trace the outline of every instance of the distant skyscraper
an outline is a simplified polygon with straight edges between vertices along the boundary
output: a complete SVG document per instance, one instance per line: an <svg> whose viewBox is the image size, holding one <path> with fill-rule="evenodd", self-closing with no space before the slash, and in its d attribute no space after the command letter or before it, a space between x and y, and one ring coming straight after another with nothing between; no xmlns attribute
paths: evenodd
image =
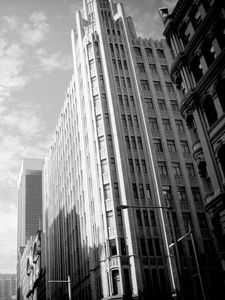
<svg viewBox="0 0 225 300"><path fill-rule="evenodd" d="M14 274L0 274L0 300L10 300L14 299L12 297L16 295L16 275Z"/></svg>
<svg viewBox="0 0 225 300"><path fill-rule="evenodd" d="M43 159L38 159L24 158L22 164L18 186L18 217L17 240L17 296L18 300L27 297L21 293L25 288L22 283L26 281L25 279L26 269L25 263L21 264L22 257L26 262L26 258L27 257L23 258L23 252L26 246L27 242L32 236L36 236L38 230L42 228L42 181ZM24 267L21 270L21 265Z"/></svg>
<svg viewBox="0 0 225 300"><path fill-rule="evenodd" d="M21 171L19 179L18 188L18 248L25 246L28 239L32 236L36 234L40 226L42 227L42 179L43 159L34 159L26 158L23 159Z"/></svg>
<svg viewBox="0 0 225 300"><path fill-rule="evenodd" d="M72 34L74 65L74 74L58 122L54 139L44 167L44 201L46 240L47 280L67 280L67 275L71 277L72 299L86 300L113 299L168 299L177 292L182 294L183 299L200 299L202 293L199 278L204 277L204 288L208 296L214 289L210 276L210 271L218 272L212 236L204 209L197 171L193 163L188 136L178 108L178 96L169 77L168 66L170 59L170 52L164 41L156 41L138 38L131 18L126 18L122 5L106 0L85 0L83 4L83 11L76 14L76 29ZM68 298L68 283L50 283L48 287L48 297L53 300ZM196 246L192 245L189 234L173 248L169 248L169 244L189 232L189 224L192 228ZM201 273L197 273L197 261L193 254L197 248Z"/></svg>

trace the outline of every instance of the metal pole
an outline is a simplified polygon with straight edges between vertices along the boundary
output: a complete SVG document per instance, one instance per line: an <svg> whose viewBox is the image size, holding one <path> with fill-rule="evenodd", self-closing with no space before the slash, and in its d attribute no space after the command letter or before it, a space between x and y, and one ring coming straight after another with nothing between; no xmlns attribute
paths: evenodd
<svg viewBox="0 0 225 300"><path fill-rule="evenodd" d="M68 278L68 288L69 300L72 300L71 293L71 280L69 275Z"/></svg>
<svg viewBox="0 0 225 300"><path fill-rule="evenodd" d="M205 292L204 290L201 274L199 266L197 254L195 244L193 237L192 231L190 226L189 224L189 228L191 240L192 245L195 259L196 263L196 265L199 277L200 284L203 298L203 300L206 300Z"/></svg>

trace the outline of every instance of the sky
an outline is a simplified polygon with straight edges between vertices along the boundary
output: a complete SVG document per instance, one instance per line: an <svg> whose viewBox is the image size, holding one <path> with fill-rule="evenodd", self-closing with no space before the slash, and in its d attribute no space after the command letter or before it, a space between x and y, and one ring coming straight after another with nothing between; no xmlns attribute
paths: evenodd
<svg viewBox="0 0 225 300"><path fill-rule="evenodd" d="M82 0L0 0L0 7L0 273L16 273L17 216L17 186L21 164L23 157L42 158L46 156L57 121L73 71L70 33L75 25L75 12L82 8ZM163 7L173 8L177 0L120 0L124 5L127 16L132 16L138 35L147 38L162 39L163 26L159 17L158 8Z"/></svg>

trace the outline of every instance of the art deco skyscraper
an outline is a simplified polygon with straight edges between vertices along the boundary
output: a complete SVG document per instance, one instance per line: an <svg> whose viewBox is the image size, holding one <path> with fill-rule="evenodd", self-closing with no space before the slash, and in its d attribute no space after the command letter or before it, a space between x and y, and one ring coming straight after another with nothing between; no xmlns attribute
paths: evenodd
<svg viewBox="0 0 225 300"><path fill-rule="evenodd" d="M210 274L217 273L217 263L213 253L214 246L208 220L204 211L197 173L192 161L188 137L178 108L177 95L169 76L168 69L171 54L164 41L156 41L138 38L131 18L126 17L122 5L106 0L83 1L83 10L76 13L76 28L72 33L72 40L74 63L74 74L63 106L49 154L45 162L44 175L47 280L67 280L68 274L71 279L72 298L81 299L167 299L180 293L184 299L200 299L201 293L206 292L209 296L215 292L215 286ZM50 283L48 287L48 297L52 299L67 297L68 288L66 283ZM189 235L171 249L168 245L188 232L190 224L197 246L193 248ZM204 270L205 291L200 288L199 281ZM195 260L193 249L198 251L200 262ZM194 277L197 272L197 261L200 265L200 272Z"/></svg>

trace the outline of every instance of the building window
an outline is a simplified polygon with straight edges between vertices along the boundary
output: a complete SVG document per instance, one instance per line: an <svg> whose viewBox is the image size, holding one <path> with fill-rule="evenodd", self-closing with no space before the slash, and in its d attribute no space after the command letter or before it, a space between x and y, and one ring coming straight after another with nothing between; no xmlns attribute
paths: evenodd
<svg viewBox="0 0 225 300"><path fill-rule="evenodd" d="M165 175L163 176L168 175L167 166L166 167L166 162L162 161L159 161L158 164L159 171L160 175Z"/></svg>
<svg viewBox="0 0 225 300"><path fill-rule="evenodd" d="M134 199L138 199L138 198L137 184L136 183L132 183L132 186Z"/></svg>
<svg viewBox="0 0 225 300"><path fill-rule="evenodd" d="M157 53L159 58L165 58L164 51L161 49L157 49Z"/></svg>
<svg viewBox="0 0 225 300"><path fill-rule="evenodd" d="M146 99L148 98L145 98L145 101L147 109L152 110L154 109L154 107L152 99L150 98Z"/></svg>
<svg viewBox="0 0 225 300"><path fill-rule="evenodd" d="M130 146L129 136L125 136L125 141L127 149L128 149L132 148Z"/></svg>
<svg viewBox="0 0 225 300"><path fill-rule="evenodd" d="M146 227L149 227L149 220L147 210L143 210L144 224Z"/></svg>
<svg viewBox="0 0 225 300"><path fill-rule="evenodd" d="M156 92L162 92L162 88L160 82L158 81L154 81L154 87Z"/></svg>
<svg viewBox="0 0 225 300"><path fill-rule="evenodd" d="M124 95L124 101L126 106L129 107L129 103L128 96L126 95Z"/></svg>
<svg viewBox="0 0 225 300"><path fill-rule="evenodd" d="M113 215L113 211L107 211L106 214L107 222L107 226L110 227L114 227L115 225Z"/></svg>
<svg viewBox="0 0 225 300"><path fill-rule="evenodd" d="M190 15L190 19L195 30L196 30L202 21L201 12L200 14L199 7L195 6L194 6Z"/></svg>
<svg viewBox="0 0 225 300"><path fill-rule="evenodd" d="M136 210L136 214L138 226L142 226L142 225L141 211L140 210Z"/></svg>
<svg viewBox="0 0 225 300"><path fill-rule="evenodd" d="M219 148L218 153L218 158L223 174L224 178L225 176L225 153L224 155L225 151L225 145L223 145Z"/></svg>
<svg viewBox="0 0 225 300"><path fill-rule="evenodd" d="M192 163L186 163L186 170L187 168L188 177L195 177L196 176L195 173L194 167Z"/></svg>
<svg viewBox="0 0 225 300"><path fill-rule="evenodd" d="M159 239L154 239L155 245L156 254L157 256L161 256L161 251L160 246Z"/></svg>
<svg viewBox="0 0 225 300"><path fill-rule="evenodd" d="M202 78L203 74L203 69L200 62L200 57L196 55L195 55L191 61L190 64L190 68L192 72L195 79L196 83Z"/></svg>
<svg viewBox="0 0 225 300"><path fill-rule="evenodd" d="M112 157L110 159L111 170L112 172L116 172L116 168L115 159L116 158Z"/></svg>
<svg viewBox="0 0 225 300"><path fill-rule="evenodd" d="M181 146L183 153L190 153L190 148L189 150L188 142L186 141L180 141Z"/></svg>
<svg viewBox="0 0 225 300"><path fill-rule="evenodd" d="M169 71L167 66L163 65L161 65L161 68L164 75L169 76Z"/></svg>
<svg viewBox="0 0 225 300"><path fill-rule="evenodd" d="M101 164L102 174L106 174L108 171L108 166L107 161L108 160L104 159L102 161L101 159Z"/></svg>
<svg viewBox="0 0 225 300"><path fill-rule="evenodd" d="M179 132L180 133L184 133L184 126L182 120L175 120L176 125L178 133Z"/></svg>
<svg viewBox="0 0 225 300"><path fill-rule="evenodd" d="M170 101L170 102L172 109L174 112L178 112L179 110L178 104L177 101L173 100Z"/></svg>
<svg viewBox="0 0 225 300"><path fill-rule="evenodd" d="M173 201L172 193L171 188L170 186L163 186L163 194L165 203L167 206L171 206Z"/></svg>
<svg viewBox="0 0 225 300"><path fill-rule="evenodd" d="M218 117L216 109L214 103L213 98L209 94L204 100L202 104L203 109L205 113L209 126L211 126L217 121Z"/></svg>
<svg viewBox="0 0 225 300"><path fill-rule="evenodd" d="M140 183L139 186L139 188L141 199L144 199L145 197L143 184Z"/></svg>
<svg viewBox="0 0 225 300"><path fill-rule="evenodd" d="M145 186L146 192L146 198L148 199L152 198L151 197L150 184L146 184Z"/></svg>
<svg viewBox="0 0 225 300"><path fill-rule="evenodd" d="M110 241L109 239L109 244L110 254L111 256L116 255L117 255L117 253L116 240L115 239L111 239Z"/></svg>
<svg viewBox="0 0 225 300"><path fill-rule="evenodd" d="M141 161L143 173L146 174L147 174L147 170L146 163L144 159L141 160Z"/></svg>
<svg viewBox="0 0 225 300"><path fill-rule="evenodd" d="M173 93L172 94L174 93L174 89L172 83L168 82L166 82L166 87L169 94Z"/></svg>
<svg viewBox="0 0 225 300"><path fill-rule="evenodd" d="M176 152L176 148L174 140L167 140L167 144L169 152L175 153Z"/></svg>
<svg viewBox="0 0 225 300"><path fill-rule="evenodd" d="M159 109L163 111L166 111L166 107L165 100L163 99L158 99L158 101Z"/></svg>
<svg viewBox="0 0 225 300"><path fill-rule="evenodd" d="M208 228L207 220L206 217L205 213L197 213L198 220L200 228Z"/></svg>
<svg viewBox="0 0 225 300"><path fill-rule="evenodd" d="M112 271L112 275L113 291L113 295L117 295L121 293L121 286L120 279L119 270L114 270Z"/></svg>
<svg viewBox="0 0 225 300"><path fill-rule="evenodd" d="M147 57L153 57L153 53L152 49L149 48L145 48L145 50Z"/></svg>
<svg viewBox="0 0 225 300"><path fill-rule="evenodd" d="M124 107L123 102L122 95L118 95L118 97L119 103L121 107Z"/></svg>
<svg viewBox="0 0 225 300"><path fill-rule="evenodd" d="M117 89L120 89L120 86L119 77L116 76L115 79Z"/></svg>
<svg viewBox="0 0 225 300"><path fill-rule="evenodd" d="M221 78L223 79L220 79L215 88L216 92L220 102L221 106L224 112L225 110L225 88L224 90L225 84L225 78Z"/></svg>
<svg viewBox="0 0 225 300"><path fill-rule="evenodd" d="M141 84L143 91L149 91L150 89L149 84L147 80L141 80Z"/></svg>
<svg viewBox="0 0 225 300"><path fill-rule="evenodd" d="M193 199L195 202L200 202L201 201L201 197L199 188L195 187L191 187L191 188Z"/></svg>
<svg viewBox="0 0 225 300"><path fill-rule="evenodd" d="M127 85L130 90L132 88L131 83L131 81L129 77L126 78L127 82Z"/></svg>
<svg viewBox="0 0 225 300"><path fill-rule="evenodd" d="M215 61L216 57L216 53L211 41L206 41L203 46L202 48L202 52L206 62L206 63L209 68L211 64Z"/></svg>
<svg viewBox="0 0 225 300"><path fill-rule="evenodd" d="M141 173L140 164L138 159L135 159L135 164L137 173Z"/></svg>
<svg viewBox="0 0 225 300"><path fill-rule="evenodd" d="M130 96L130 100L132 107L135 107L135 103L134 98L133 96Z"/></svg>
<svg viewBox="0 0 225 300"><path fill-rule="evenodd" d="M141 55L142 57L141 51L142 50L138 47L134 47L133 49L136 56L140 57Z"/></svg>
<svg viewBox="0 0 225 300"><path fill-rule="evenodd" d="M128 68L126 60L123 60L123 65L125 70L128 70Z"/></svg>
<svg viewBox="0 0 225 300"><path fill-rule="evenodd" d="M146 73L145 70L144 64L142 63L138 63L137 66L140 74L141 73Z"/></svg>
<svg viewBox="0 0 225 300"><path fill-rule="evenodd" d="M187 201L187 197L185 189L185 187L177 187L178 200L181 201Z"/></svg>
<svg viewBox="0 0 225 300"><path fill-rule="evenodd" d="M114 194L115 198L119 198L119 189L117 181L115 184L114 182Z"/></svg>
<svg viewBox="0 0 225 300"><path fill-rule="evenodd" d="M152 130L158 130L159 129L158 126L157 119L155 118L149 118L150 125Z"/></svg>
<svg viewBox="0 0 225 300"><path fill-rule="evenodd" d="M131 129L133 126L132 118L131 115L129 115L127 116L128 120L128 124Z"/></svg>
<svg viewBox="0 0 225 300"><path fill-rule="evenodd" d="M104 185L104 199L106 200L111 198L110 195L110 188L109 184L105 184L107 185Z"/></svg>
<svg viewBox="0 0 225 300"><path fill-rule="evenodd" d="M127 125L125 114L122 115L122 119L123 127L125 127L126 129Z"/></svg>
<svg viewBox="0 0 225 300"><path fill-rule="evenodd" d="M154 142L154 146L156 153L163 152L163 149L161 139L154 139L153 142Z"/></svg>
<svg viewBox="0 0 225 300"><path fill-rule="evenodd" d="M133 173L134 173L134 169L133 160L131 159L129 159L129 164L130 172Z"/></svg>
<svg viewBox="0 0 225 300"><path fill-rule="evenodd" d="M154 64L149 64L150 72L151 70L152 75L157 75L158 73L157 72L156 65Z"/></svg>
<svg viewBox="0 0 225 300"><path fill-rule="evenodd" d="M180 165L178 162L173 162L172 164L172 168L175 176L182 176Z"/></svg>
<svg viewBox="0 0 225 300"><path fill-rule="evenodd" d="M146 250L145 239L144 238L140 238L141 253L142 255L146 256L147 254Z"/></svg>
<svg viewBox="0 0 225 300"><path fill-rule="evenodd" d="M125 80L124 77L121 77L121 80L122 88L126 88Z"/></svg>
<svg viewBox="0 0 225 300"><path fill-rule="evenodd" d="M188 24L187 23L183 23L182 25L181 23L180 29L178 31L179 35L184 46L185 47L188 43L190 39L190 33L188 28Z"/></svg>
<svg viewBox="0 0 225 300"><path fill-rule="evenodd" d="M168 119L162 119L163 127L164 125L164 130L168 132L168 131L172 131L171 124L170 125L170 120Z"/></svg>
<svg viewBox="0 0 225 300"><path fill-rule="evenodd" d="M133 115L134 124L135 128L139 128L139 124L137 115Z"/></svg>
<svg viewBox="0 0 225 300"><path fill-rule="evenodd" d="M154 211L150 211L150 215L151 223L153 227L156 227L156 223L155 212Z"/></svg>
<svg viewBox="0 0 225 300"><path fill-rule="evenodd" d="M136 146L136 143L135 136L131 136L131 140L132 148L134 149L138 148Z"/></svg>
<svg viewBox="0 0 225 300"><path fill-rule="evenodd" d="M142 138L141 137L137 137L138 141L138 144L139 150L143 150Z"/></svg>
<svg viewBox="0 0 225 300"><path fill-rule="evenodd" d="M154 253L153 242L151 238L149 238L147 239L148 245L148 250L149 256L154 256ZM148 283L149 285L149 282Z"/></svg>

